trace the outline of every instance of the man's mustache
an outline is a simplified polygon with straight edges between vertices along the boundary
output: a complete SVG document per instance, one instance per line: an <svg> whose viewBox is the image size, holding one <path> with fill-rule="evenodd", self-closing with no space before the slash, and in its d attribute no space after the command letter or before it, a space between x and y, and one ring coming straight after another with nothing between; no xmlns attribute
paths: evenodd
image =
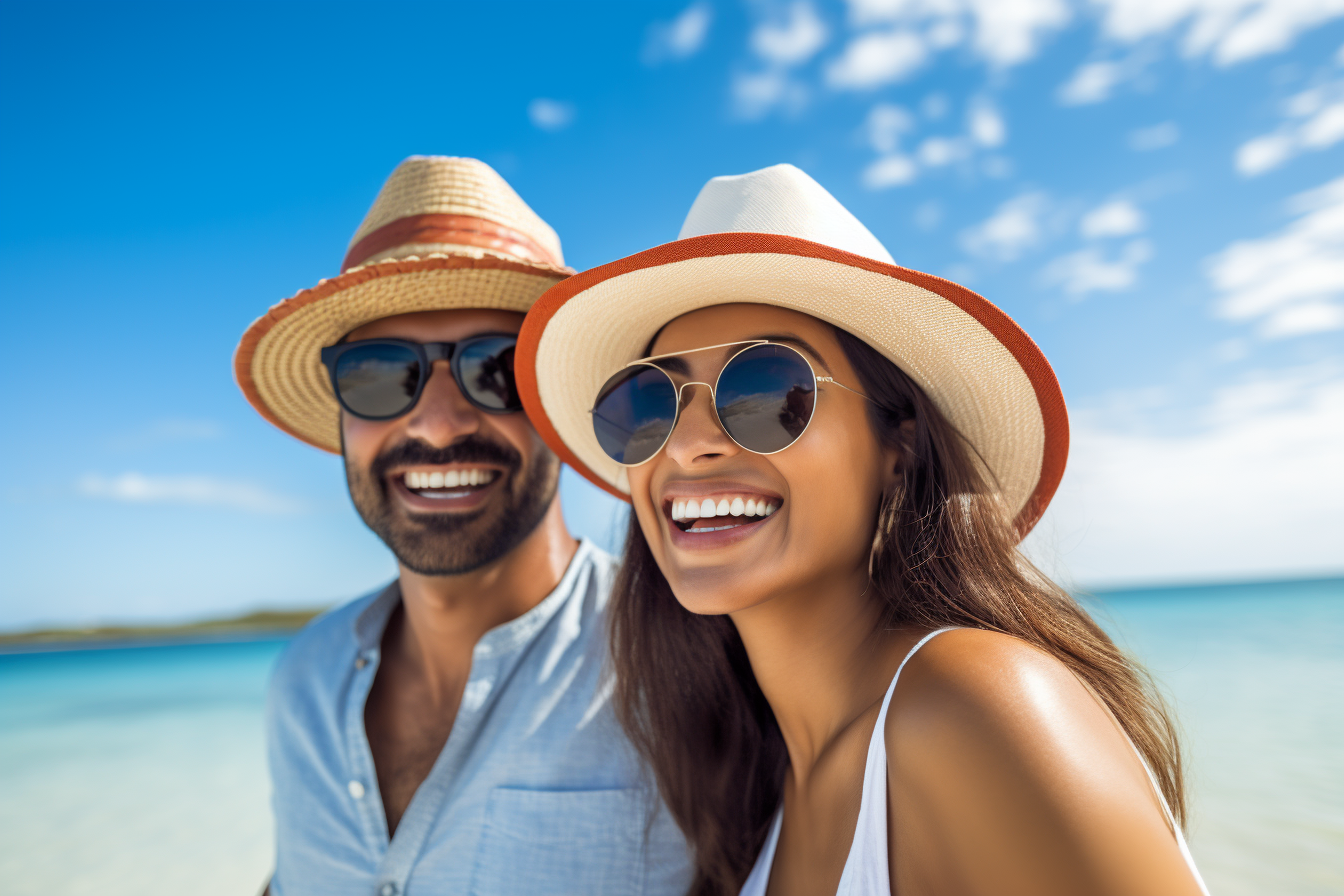
<svg viewBox="0 0 1344 896"><path fill-rule="evenodd" d="M412 440L400 443L379 455L371 465L370 472L379 481L383 480L388 470L399 465L444 465L456 463L480 463L500 466L511 472L520 468L522 461L521 455L510 447L473 435L449 445L437 448L419 440Z"/></svg>

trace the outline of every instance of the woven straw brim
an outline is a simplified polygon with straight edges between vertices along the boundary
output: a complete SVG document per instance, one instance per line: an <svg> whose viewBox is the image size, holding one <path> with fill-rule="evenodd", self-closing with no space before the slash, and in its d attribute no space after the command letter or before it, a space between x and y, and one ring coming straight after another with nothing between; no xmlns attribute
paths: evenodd
<svg viewBox="0 0 1344 896"><path fill-rule="evenodd" d="M486 252L475 255L444 255L379 262L350 270L281 302L250 326L235 352L235 376L249 402L270 422L303 441L334 454L340 451L339 408L319 352L359 326L384 317L420 311L486 308L526 313L544 291L573 272L568 269L504 259Z"/></svg>
<svg viewBox="0 0 1344 896"><path fill-rule="evenodd" d="M1067 414L1057 380L1040 350L1014 322L987 300L955 283L794 237L749 232L704 235L671 243L577 275L553 287L534 305L521 331L515 368L524 405L539 433L564 460L599 487L628 500L627 471L601 451L588 412L602 383L625 364L639 357L650 340L668 321L698 308L727 303L759 303L794 309L857 334L911 376L980 455L1023 536L1037 522L1062 477L1068 446Z"/></svg>

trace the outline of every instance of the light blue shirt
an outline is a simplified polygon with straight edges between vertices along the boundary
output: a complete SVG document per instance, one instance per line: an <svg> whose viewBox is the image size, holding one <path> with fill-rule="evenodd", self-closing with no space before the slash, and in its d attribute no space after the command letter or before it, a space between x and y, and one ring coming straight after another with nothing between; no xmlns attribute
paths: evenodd
<svg viewBox="0 0 1344 896"><path fill-rule="evenodd" d="M453 728L440 756L410 802L390 842L364 723L364 704L378 668L382 633L401 596L397 583L319 617L297 635L279 660L268 693L267 731L277 840L277 864L271 887L275 896L419 896L423 894L479 894L485 896L584 894L682 896L690 885L691 871L686 845L613 716L605 634L605 608L614 572L613 559L585 540L555 590L528 613L485 634L474 649L470 674Z"/></svg>

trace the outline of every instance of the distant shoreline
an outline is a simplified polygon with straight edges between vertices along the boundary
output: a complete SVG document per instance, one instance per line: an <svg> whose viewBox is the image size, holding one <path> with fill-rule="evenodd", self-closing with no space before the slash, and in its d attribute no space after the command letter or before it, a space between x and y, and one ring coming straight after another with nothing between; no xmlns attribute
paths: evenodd
<svg viewBox="0 0 1344 896"><path fill-rule="evenodd" d="M250 640L268 637L288 637L327 608L309 608L296 610L270 610L253 612L241 616L178 624L109 626L71 629L44 629L0 634L0 653L51 651L105 647L164 645L184 643Z"/></svg>
<svg viewBox="0 0 1344 896"><path fill-rule="evenodd" d="M290 637L327 607L284 610L265 610L232 617L177 624L104 626L87 628L45 629L6 633L0 632L0 654L202 643L230 642ZM1338 585L1344 597L1344 576L1315 576L1306 578L1253 581L1239 581L1080 589L1076 595L1086 604L1091 600L1124 600L1130 598L1160 598L1164 592L1181 592L1190 597L1200 593L1235 592L1279 585L1292 588Z"/></svg>

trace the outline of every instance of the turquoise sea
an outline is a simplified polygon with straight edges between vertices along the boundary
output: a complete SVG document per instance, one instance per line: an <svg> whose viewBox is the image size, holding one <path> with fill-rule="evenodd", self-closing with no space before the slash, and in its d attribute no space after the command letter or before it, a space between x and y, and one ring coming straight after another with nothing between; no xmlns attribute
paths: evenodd
<svg viewBox="0 0 1344 896"><path fill-rule="evenodd" d="M0 655L0 889L12 896L82 894L249 894L265 880L273 860L261 721L265 680L284 641L260 640ZM1111 592L1089 602L1100 619L1154 673L1171 698L1185 732L1192 791L1191 846L1215 896L1323 896L1344 891L1344 579Z"/></svg>

